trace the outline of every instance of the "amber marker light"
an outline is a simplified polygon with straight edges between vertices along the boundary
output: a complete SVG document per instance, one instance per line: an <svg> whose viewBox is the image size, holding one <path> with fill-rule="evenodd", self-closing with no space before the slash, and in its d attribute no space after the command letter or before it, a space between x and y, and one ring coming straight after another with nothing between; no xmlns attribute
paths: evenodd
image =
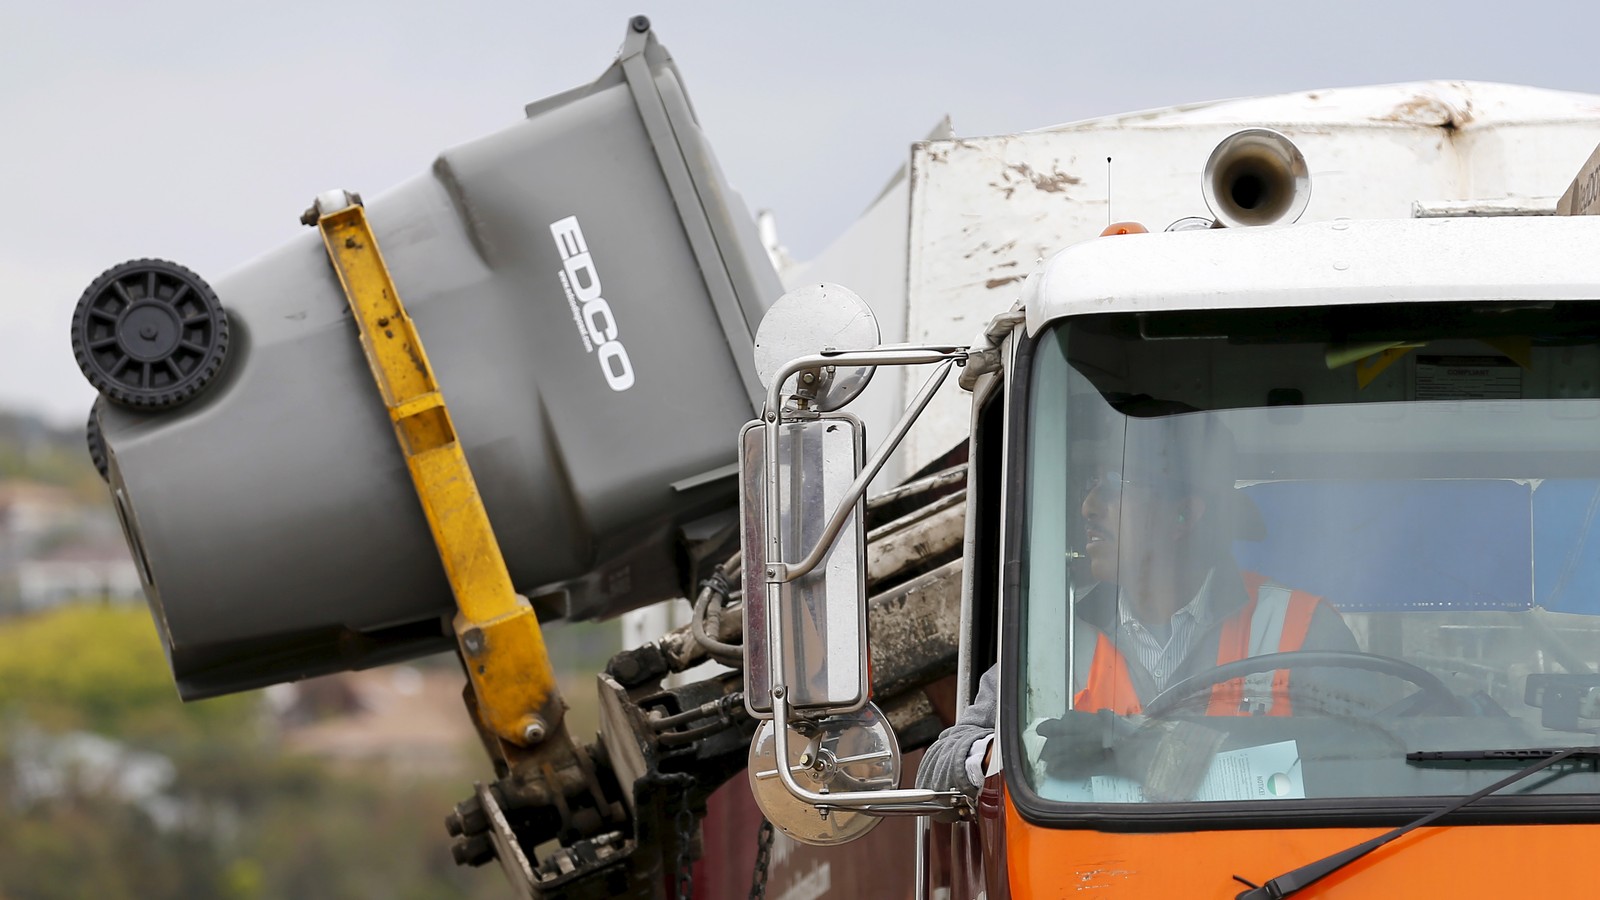
<svg viewBox="0 0 1600 900"><path fill-rule="evenodd" d="M1102 236L1133 234L1143 234L1148 233L1148 229L1140 223L1134 222L1118 222L1107 226L1101 233Z"/></svg>

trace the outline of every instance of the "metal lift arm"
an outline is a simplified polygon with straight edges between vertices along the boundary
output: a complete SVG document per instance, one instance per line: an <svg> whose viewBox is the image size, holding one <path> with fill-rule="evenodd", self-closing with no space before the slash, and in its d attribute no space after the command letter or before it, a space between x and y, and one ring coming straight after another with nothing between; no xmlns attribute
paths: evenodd
<svg viewBox="0 0 1600 900"><path fill-rule="evenodd" d="M360 341L391 419L458 607L454 628L476 701L477 714L483 726L504 742L523 747L535 745L560 726L564 709L537 619L526 599L516 594L490 522L421 341L401 301L358 198L341 190L320 195L306 218L314 218L360 331Z"/></svg>

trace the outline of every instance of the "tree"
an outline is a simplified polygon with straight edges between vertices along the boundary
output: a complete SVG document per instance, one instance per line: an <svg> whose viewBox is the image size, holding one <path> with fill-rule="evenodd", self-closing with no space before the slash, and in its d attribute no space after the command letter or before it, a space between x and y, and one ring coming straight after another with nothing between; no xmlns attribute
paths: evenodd
<svg viewBox="0 0 1600 900"><path fill-rule="evenodd" d="M5 900L219 898L226 900L372 898L411 900L504 896L504 882L493 872L459 870L450 858L442 815L468 791L453 779L398 779L385 770L333 771L315 760L281 754L252 693L185 705L178 701L155 631L143 610L80 605L0 623L0 898ZM134 751L159 754L172 762L172 776L162 789L162 800L177 816L153 817L149 808L91 778L65 777L58 790L22 790L16 748L24 735L41 732L55 736L94 731Z"/></svg>

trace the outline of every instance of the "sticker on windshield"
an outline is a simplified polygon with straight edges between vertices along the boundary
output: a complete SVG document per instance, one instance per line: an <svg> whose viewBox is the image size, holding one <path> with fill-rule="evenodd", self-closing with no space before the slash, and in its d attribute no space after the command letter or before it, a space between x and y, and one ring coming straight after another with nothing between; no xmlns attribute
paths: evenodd
<svg viewBox="0 0 1600 900"><path fill-rule="evenodd" d="M1512 360L1504 357L1427 355L1417 357L1416 376L1416 399L1420 401L1437 400L1522 399L1521 368Z"/></svg>
<svg viewBox="0 0 1600 900"><path fill-rule="evenodd" d="M1217 754L1192 799L1199 801L1243 801L1305 799L1302 768L1296 742L1291 740ZM1147 803L1142 785L1133 779L1112 775L1097 775L1081 780L1047 779L1039 791L1045 798L1073 802L1120 803Z"/></svg>

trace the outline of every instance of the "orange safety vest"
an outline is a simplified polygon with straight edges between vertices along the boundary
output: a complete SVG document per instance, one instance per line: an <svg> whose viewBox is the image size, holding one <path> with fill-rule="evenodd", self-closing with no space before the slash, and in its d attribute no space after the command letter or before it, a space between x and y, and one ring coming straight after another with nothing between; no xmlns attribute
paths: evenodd
<svg viewBox="0 0 1600 900"><path fill-rule="evenodd" d="M1269 594L1273 609L1262 609L1261 590L1268 580L1258 573L1241 572L1250 600L1222 625L1216 661L1217 666L1269 652L1290 652L1302 649L1315 611L1322 599L1308 592L1278 588ZM1074 697L1074 709L1087 710L1108 709L1119 716L1137 714L1143 710L1125 659L1104 631L1097 637L1084 686ZM1243 677L1212 686L1207 715L1248 715L1244 704ZM1272 674L1270 715L1292 715L1292 706L1288 692L1289 672L1280 669ZM1278 624L1271 619L1280 616L1282 621L1275 647L1261 646L1268 629L1253 626ZM1256 621L1258 611L1264 616L1261 624Z"/></svg>

